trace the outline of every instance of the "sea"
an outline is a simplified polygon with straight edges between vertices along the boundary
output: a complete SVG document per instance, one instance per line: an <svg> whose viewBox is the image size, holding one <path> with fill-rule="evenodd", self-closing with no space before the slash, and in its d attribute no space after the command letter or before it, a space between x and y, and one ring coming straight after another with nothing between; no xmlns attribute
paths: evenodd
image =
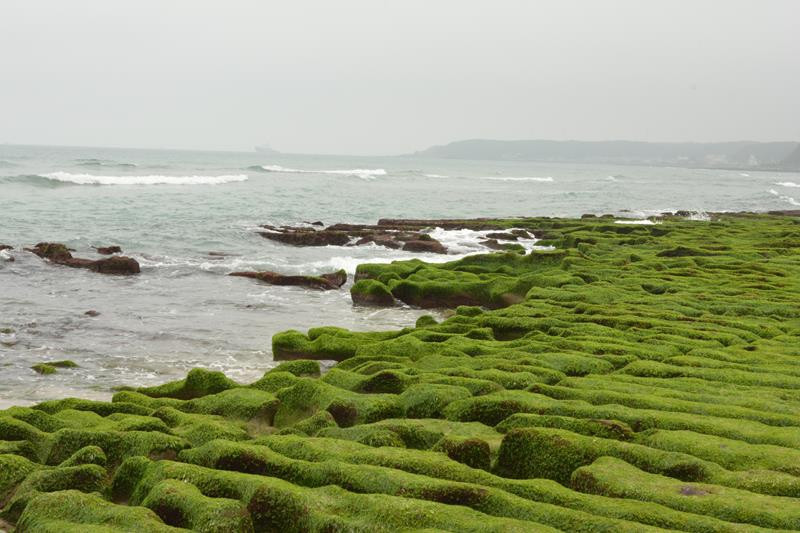
<svg viewBox="0 0 800 533"><path fill-rule="evenodd" d="M0 408L71 396L107 401L116 387L150 385L182 378L193 366L219 370L241 383L256 379L273 366L270 337L280 331L332 325L359 331L396 329L408 326L427 311L405 307L382 309L354 307L347 291L357 264L418 257L431 261L444 261L483 251L481 232L430 230L450 249L450 255L416 254L373 246L291 247L259 236L260 224L293 225L314 222L374 223L380 218L430 218L538 216L577 217L583 214L612 214L622 223L636 222L666 211L689 210L698 224L706 223L708 212L800 209L800 173L694 169L648 166L427 159L413 156L376 157L0 145L0 243L15 247L0 253ZM50 264L22 249L42 241L61 242L74 249L76 257L98 258L93 247L117 245L141 264L141 275L111 276ZM243 270L270 270L290 274L318 274L344 268L351 280L340 292L267 285L226 274ZM41 376L31 369L34 364L65 359L73 360L79 367Z"/></svg>

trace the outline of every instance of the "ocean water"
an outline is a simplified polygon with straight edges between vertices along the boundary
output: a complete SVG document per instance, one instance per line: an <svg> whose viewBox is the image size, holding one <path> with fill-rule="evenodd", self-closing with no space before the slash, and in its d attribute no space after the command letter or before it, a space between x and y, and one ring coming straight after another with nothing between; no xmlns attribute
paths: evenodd
<svg viewBox="0 0 800 533"><path fill-rule="evenodd" d="M275 332L330 324L357 330L393 329L413 324L423 311L409 308L367 309L352 307L348 290L319 292L292 287L275 287L225 275L235 270L261 270L313 274L345 268L351 275L358 263L415 257L442 261L481 250L476 232L434 232L455 254L447 257L390 250L376 246L295 248L266 240L257 234L258 224L295 224L307 221L373 223L380 218L438 218L496 216L573 216L609 213L633 219L679 209L695 211L700 224L706 211L797 209L800 204L800 174L629 166L420 159L411 157L354 157L84 148L0 146L0 243L15 246L12 252L0 252L0 329L11 328L14 333L0 333L0 408L67 396L108 399L114 386L155 384L182 377L195 365L224 371L236 380L254 380L273 365L269 341ZM132 277L114 277L49 264L21 249L41 241L63 242L76 250L77 257L95 257L92 246L118 245L142 264L142 274ZM35 363L69 358L81 366L42 377L29 368ZM83 314L89 309L101 313L94 318Z"/></svg>

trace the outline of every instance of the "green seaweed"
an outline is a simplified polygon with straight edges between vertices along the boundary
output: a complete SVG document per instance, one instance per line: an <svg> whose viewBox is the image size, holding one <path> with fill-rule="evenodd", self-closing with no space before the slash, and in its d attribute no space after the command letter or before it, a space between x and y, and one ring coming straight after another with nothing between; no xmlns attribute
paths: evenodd
<svg viewBox="0 0 800 533"><path fill-rule="evenodd" d="M416 260L358 266L352 299L381 295L370 304L451 308L438 319L426 314L408 327L393 331L357 332L331 326L281 332L272 338L274 359L280 362L251 384L240 384L219 372L194 368L184 379L158 386L118 390L110 402L65 398L0 411L0 518L21 531L324 531L456 530L461 531L644 531L651 529L726 532L800 528L800 306L800 218L785 215L725 214L704 223L667 215L654 225L621 225L604 216L577 220L540 218L452 222L455 226L530 232L557 250L483 254L435 265ZM338 362L325 372L318 359Z"/></svg>

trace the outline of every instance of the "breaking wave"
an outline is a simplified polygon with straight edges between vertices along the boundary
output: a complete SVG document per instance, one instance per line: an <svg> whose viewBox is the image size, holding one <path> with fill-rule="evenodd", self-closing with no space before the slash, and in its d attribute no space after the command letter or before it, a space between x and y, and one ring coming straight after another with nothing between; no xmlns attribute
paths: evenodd
<svg viewBox="0 0 800 533"><path fill-rule="evenodd" d="M776 185L786 187L799 188L800 184L793 182L778 182L774 184Z"/></svg>
<svg viewBox="0 0 800 533"><path fill-rule="evenodd" d="M331 175L351 176L366 180L371 180L377 177L387 175L386 170L381 168L375 169L353 169L331 170L298 169L283 167L278 165L263 165L252 168L267 172L290 173L316 174Z"/></svg>
<svg viewBox="0 0 800 533"><path fill-rule="evenodd" d="M800 202L789 196L780 194L779 192L774 189L769 189L769 193L775 196L784 201L785 201L794 206L800 206Z"/></svg>
<svg viewBox="0 0 800 533"><path fill-rule="evenodd" d="M52 181L82 185L155 185L159 184L178 185L215 185L233 182L240 182L249 179L246 175L194 176L175 176L155 175L133 176L106 176L87 174L76 174L58 171L39 176Z"/></svg>

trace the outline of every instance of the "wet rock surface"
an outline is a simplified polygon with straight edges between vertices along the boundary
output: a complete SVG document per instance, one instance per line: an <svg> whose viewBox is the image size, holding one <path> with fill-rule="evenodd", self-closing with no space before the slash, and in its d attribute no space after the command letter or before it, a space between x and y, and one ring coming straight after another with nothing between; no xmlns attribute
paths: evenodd
<svg viewBox="0 0 800 533"><path fill-rule="evenodd" d="M468 229L477 231L500 230L507 221L497 219L479 218L460 220L436 219L380 219L377 224L358 224L338 223L325 227L319 222L314 222L304 226L285 226L261 225L265 231L258 232L265 238L290 245L299 246L359 246L373 244L392 249L400 249L413 252L445 254L449 252L447 247L428 233L433 229L458 230ZM498 231L487 235L490 240L516 241L520 238L533 239L534 235L523 229L515 229L507 232Z"/></svg>
<svg viewBox="0 0 800 533"><path fill-rule="evenodd" d="M322 274L318 276L294 275L286 275L271 271L255 272L234 272L229 274L230 276L245 277L255 279L272 285L291 286L301 286L314 289L323 290L335 290L340 288L347 280L347 274L342 270L335 272Z"/></svg>
<svg viewBox="0 0 800 533"><path fill-rule="evenodd" d="M265 361L265 375L243 384L219 372L195 368L183 379L157 386L118 389L109 402L66 398L0 411L0 527L20 531L288 531L525 531L642 531L739 532L800 529L800 378L796 369L800 336L800 233L797 218L724 215L710 225L672 218L659 225L621 226L601 217L576 220L540 219L524 226L551 239L555 250L471 255L445 264L415 260L360 265L352 296L365 304L458 305L440 321L428 314L406 328L381 331L352 331L331 325L280 332L271 338L275 363ZM42 362L45 381L72 377L55 362ZM326 368L314 359L338 364Z"/></svg>
<svg viewBox="0 0 800 533"><path fill-rule="evenodd" d="M123 252L122 251L121 247L117 246L110 246L106 247L99 247L95 248L97 253L103 255L110 255Z"/></svg>
<svg viewBox="0 0 800 533"><path fill-rule="evenodd" d="M48 260L53 263L74 268L84 268L96 272L106 274L125 275L140 274L140 268L139 264L135 259L124 256L116 256L95 260L86 259L73 257L69 248L63 244L59 243L54 243L40 242L32 248L25 249L44 259Z"/></svg>

